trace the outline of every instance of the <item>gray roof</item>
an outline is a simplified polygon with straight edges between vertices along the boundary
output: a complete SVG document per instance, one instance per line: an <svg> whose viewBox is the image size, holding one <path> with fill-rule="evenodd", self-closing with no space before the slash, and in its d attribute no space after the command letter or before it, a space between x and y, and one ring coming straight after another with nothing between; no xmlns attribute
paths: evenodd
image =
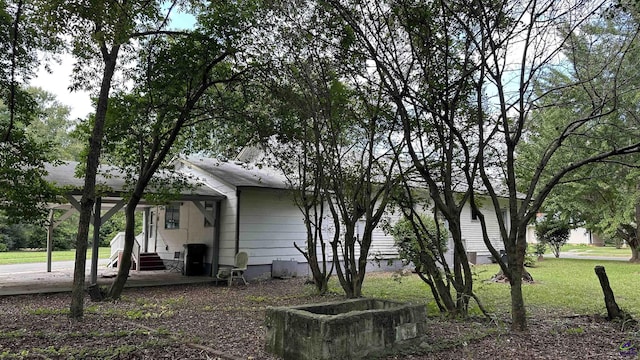
<svg viewBox="0 0 640 360"><path fill-rule="evenodd" d="M79 194L84 186L84 177L80 178L75 176L76 167L80 164L76 162L63 162L59 164L46 164L45 168L49 174L44 178L59 187L69 188L72 194ZM118 168L102 164L99 168L96 184L105 186L110 190L112 194L121 194L126 192L125 185L126 185L124 173ZM201 183L194 179L188 179L192 186L188 189L181 191L182 198L201 197L205 197L211 199L222 199L226 197L217 191ZM154 193L153 189L150 189L144 193Z"/></svg>
<svg viewBox="0 0 640 360"><path fill-rule="evenodd" d="M285 177L276 170L268 167L255 164L247 164L239 162L227 161L223 161L216 159L199 156L192 156L180 160L187 166L191 166L196 167L229 184L236 187L257 187L262 188L285 189L289 188Z"/></svg>

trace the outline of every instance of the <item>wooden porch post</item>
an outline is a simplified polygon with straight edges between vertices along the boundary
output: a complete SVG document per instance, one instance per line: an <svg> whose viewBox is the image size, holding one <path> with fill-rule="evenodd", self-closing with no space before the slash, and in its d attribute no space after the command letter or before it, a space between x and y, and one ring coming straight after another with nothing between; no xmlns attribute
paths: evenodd
<svg viewBox="0 0 640 360"><path fill-rule="evenodd" d="M213 246L212 267L212 276L217 276L219 265L219 260L220 238L220 224L221 200L216 201L215 214L215 219L213 233L214 231L213 238Z"/></svg>
<svg viewBox="0 0 640 360"><path fill-rule="evenodd" d="M149 224L150 212L150 208L146 207L145 206L143 213L143 226L144 248L144 252L148 252L149 244Z"/></svg>
<svg viewBox="0 0 640 360"><path fill-rule="evenodd" d="M53 241L54 219L54 211L52 208L49 213L48 223L47 230L47 272L51 272L52 270L52 253L53 247L52 243Z"/></svg>
<svg viewBox="0 0 640 360"><path fill-rule="evenodd" d="M53 232L55 228L59 226L62 222L66 220L75 212L75 208L71 208L66 211L57 221L54 221L54 210L56 209L51 209L49 215L49 223L47 229L47 272L51 272L52 264L53 239Z"/></svg>
<svg viewBox="0 0 640 360"><path fill-rule="evenodd" d="M101 197L97 197L95 201L94 214L93 220L94 222L94 229L92 249L91 268L91 272L90 285L96 285L97 283L98 252L99 248L99 233L101 225Z"/></svg>
<svg viewBox="0 0 640 360"><path fill-rule="evenodd" d="M193 203L210 223L213 227L212 231L213 233L212 249L213 251L211 267L211 276L216 276L219 264L220 232L220 222L221 200L215 200L215 205L214 214L209 213L201 202L197 200L192 200Z"/></svg>

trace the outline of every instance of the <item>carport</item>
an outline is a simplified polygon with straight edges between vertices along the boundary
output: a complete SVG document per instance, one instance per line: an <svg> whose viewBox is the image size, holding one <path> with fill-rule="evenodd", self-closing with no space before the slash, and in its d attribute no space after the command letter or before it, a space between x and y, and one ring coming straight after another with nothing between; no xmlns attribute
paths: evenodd
<svg viewBox="0 0 640 360"><path fill-rule="evenodd" d="M98 264L99 232L101 226L126 205L127 187L124 174L120 169L111 166L101 165L96 182L97 195L92 218L93 230L93 244L90 274L90 285L98 284ZM56 165L48 164L46 168L48 172L46 179L63 190L62 202L49 204L50 213L47 229L47 272L51 272L53 244L53 236L55 228L75 214L80 212L80 201L84 180L75 176L77 162L64 162ZM215 255L219 248L219 239L220 203L226 196L192 179L188 179L188 186L176 196L175 201L191 202L213 226L213 241L212 246ZM150 252L149 239L150 234L149 225L151 221L150 209L158 205L142 199L136 210L142 212L143 224L139 252ZM205 210L205 202L212 202L216 205L214 213ZM215 274L218 267L218 256L213 256L211 265ZM65 212L58 219L54 219L54 210L61 210ZM153 189L148 194L154 194Z"/></svg>

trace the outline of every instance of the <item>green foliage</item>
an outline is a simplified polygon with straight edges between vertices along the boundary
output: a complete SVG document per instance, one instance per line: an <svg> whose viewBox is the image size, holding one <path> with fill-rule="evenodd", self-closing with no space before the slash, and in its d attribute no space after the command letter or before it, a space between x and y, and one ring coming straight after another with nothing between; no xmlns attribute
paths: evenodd
<svg viewBox="0 0 640 360"><path fill-rule="evenodd" d="M567 241L569 237L570 228L567 222L557 218L548 215L543 219L536 222L535 233L539 243L547 244L551 247L556 258L559 258L560 249Z"/></svg>
<svg viewBox="0 0 640 360"><path fill-rule="evenodd" d="M524 266L527 267L531 267L535 266L536 260L532 254L526 253L524 259Z"/></svg>
<svg viewBox="0 0 640 360"><path fill-rule="evenodd" d="M69 119L70 113L70 108L62 104L56 99L55 95L47 92L39 88L30 88L26 90L33 99L36 106L37 116L29 124L26 128L26 132L31 139L38 143L50 145L50 151L55 154L55 160L72 160L77 161L81 160L81 155L84 145L73 133L76 122Z"/></svg>
<svg viewBox="0 0 640 360"><path fill-rule="evenodd" d="M99 246L110 246L110 241L120 232L124 232L126 223L125 215L123 211L120 211L115 214L107 221L101 225L99 234L100 242ZM142 229L142 217L137 215L136 220L134 232L137 234L141 233Z"/></svg>
<svg viewBox="0 0 640 360"><path fill-rule="evenodd" d="M42 244L46 243L46 232L42 226L27 224L16 224L10 222L5 212L0 211L0 245L4 245L6 247L6 251L11 250L16 250L22 248L43 248Z"/></svg>
<svg viewBox="0 0 640 360"><path fill-rule="evenodd" d="M546 251L546 243L539 241L535 244L534 245L534 253L536 256L540 256L544 254Z"/></svg>
<svg viewBox="0 0 640 360"><path fill-rule="evenodd" d="M639 93L636 85L640 79L636 70L636 60L640 54L640 44L635 34L636 18L622 12L606 19L599 18L585 23L578 35L572 37L564 50L572 71L548 70L538 82L538 90L540 94L546 93L546 98L534 112L535 121L531 121L528 126L528 137L520 148L517 166L524 179L531 179L536 173L536 165L545 155L545 169L539 175L545 180L556 175L561 169L609 149L619 149L634 143L638 139L636 114ZM575 227L582 226L606 238L616 238L622 225L639 222L634 217L634 208L640 196L637 186L637 179L640 174L637 169L638 155L631 154L617 157L615 161L597 162L584 166L565 175L560 183L551 192L544 205L544 212L560 214ZM602 100L596 112L593 108L594 92L569 85L583 82L586 78L594 84L587 88L599 93ZM605 101L611 94L616 94L614 102ZM520 188L525 191L530 186L523 181ZM576 114L585 119L575 123ZM573 130L579 124L581 131ZM567 129L566 134L562 134L562 129ZM557 144L558 150L551 152Z"/></svg>
<svg viewBox="0 0 640 360"><path fill-rule="evenodd" d="M425 215L421 215L414 224L409 218L404 217L389 229L389 233L393 236L395 244L398 249L400 258L407 263L411 262L420 270L423 266L423 262L421 259L423 255L435 257L435 252L445 253L448 239L448 232L442 223L438 227L434 219Z"/></svg>
<svg viewBox="0 0 640 360"><path fill-rule="evenodd" d="M56 189L44 180L46 173L45 162L53 160L48 145L35 142L24 131L25 124L15 123L16 128L11 132L10 141L0 141L0 209L6 213L8 221L13 223L24 222L38 222L43 223L47 213L46 203L55 199ZM9 126L9 114L0 101L0 132Z"/></svg>
<svg viewBox="0 0 640 360"><path fill-rule="evenodd" d="M5 211L11 223L28 222L43 222L46 215L45 204L56 196L55 191L43 178L45 174L44 163L53 159L48 142L31 136L25 129L39 116L37 105L33 97L25 88L25 84L33 75L39 64L38 51L55 50L60 44L59 39L43 30L44 25L42 8L26 1L1 0L0 5L0 166L0 210Z"/></svg>

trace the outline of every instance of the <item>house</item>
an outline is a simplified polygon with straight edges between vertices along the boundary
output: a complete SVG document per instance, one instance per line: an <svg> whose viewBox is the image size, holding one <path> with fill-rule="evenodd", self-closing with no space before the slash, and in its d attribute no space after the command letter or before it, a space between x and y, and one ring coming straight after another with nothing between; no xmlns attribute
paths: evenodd
<svg viewBox="0 0 640 360"><path fill-rule="evenodd" d="M583 245L604 246L604 241L601 237L594 233L588 230L583 227L577 227L579 228L570 229L569 235L569 239L567 240L567 244L579 245ZM527 228L527 243L537 243L538 241L535 232L535 225L529 225ZM537 220L544 216L544 214L541 213L537 214Z"/></svg>
<svg viewBox="0 0 640 360"><path fill-rule="evenodd" d="M203 157L194 156L180 159L176 162L176 170L197 178L205 184L225 196L221 206L218 257L219 265L232 265L235 254L239 251L246 251L249 255L249 267L248 276L252 277L270 274L274 263L290 262L299 274L308 274L308 268L305 259L293 245L294 241L301 247L305 244L306 232L301 212L294 203L293 195L284 176L276 171L263 166L238 162L221 161ZM489 262L490 254L483 241L479 220L473 216L470 206L466 205L463 210L462 229L467 250L474 253L479 263ZM378 228L374 232L370 255L372 267L385 266L388 261L397 260L398 254L392 237ZM503 249L497 222L492 216L494 207L487 201L481 209L488 219L488 232L496 249ZM174 236L176 230L164 228L159 230L157 241L169 245L170 251L163 256L169 256L172 250L179 248L182 238ZM508 223L506 205L502 213ZM194 211L187 206L184 210L191 215ZM214 255L210 251L207 255L207 262ZM392 221L398 214L386 216ZM187 235L187 241L198 241ZM357 225L357 233L365 227ZM332 230L328 228L327 232L329 236ZM164 217L160 208L160 218ZM381 261L374 263L373 258ZM399 266L398 261L393 267Z"/></svg>
<svg viewBox="0 0 640 360"><path fill-rule="evenodd" d="M176 160L176 170L197 178L205 184L225 196L221 209L219 220L219 242L218 257L220 266L229 266L233 264L235 254L239 251L246 251L250 257L247 277L270 276L274 263L280 267L284 266L289 273L308 274L308 268L305 257L294 247L294 243L304 248L307 236L302 214L295 204L293 194L284 176L276 171L263 166L198 157L190 157ZM397 258L397 252L393 244L393 239L378 229L374 234L373 244L370 253L380 259L386 260ZM159 229L157 241L168 244L171 250L181 247L182 237L176 237L174 229ZM326 236L332 236L331 221L327 221ZM189 214L193 213L188 206L183 209ZM207 255L207 263L213 255L210 251ZM160 208L160 218L165 216ZM190 242L192 237L187 237Z"/></svg>
<svg viewBox="0 0 640 360"><path fill-rule="evenodd" d="M233 161L221 161L200 156L177 158L174 163L176 171L189 177L194 186L182 193L169 204L155 205L143 200L139 208L144 221L143 232L137 238L138 242L134 262L140 262L140 254L155 254L168 265L182 262L187 268L190 260L201 257L203 263L202 274L215 276L220 267L233 265L235 256L240 250L249 254L249 266L246 274L247 278L265 277L280 274L289 275L293 273L304 275L309 273L305 258L294 246L294 242L301 247L305 246L306 232L302 214L295 204L293 195L283 175L264 166ZM467 251L473 254L477 263L488 263L491 255L484 244L479 221L467 204L462 211L462 231ZM393 269L401 266L392 237L377 228L373 235L373 243L370 251L371 269L387 268L388 262ZM99 178L105 187L113 189L102 199L102 203L116 210L123 205L124 182L112 168L112 176ZM82 185L81 179L72 178L74 163L68 163L63 166L51 167L49 179L59 184L79 189ZM487 200L481 209L487 219L489 235L497 249L504 249L491 203ZM57 204L73 211L77 207L79 191L67 194L68 204ZM117 264L117 257L122 245L117 238L112 243L112 262ZM331 221L327 221L326 235L332 235ZM389 214L388 218L391 222L400 215ZM502 213L508 223L506 205ZM365 227L357 225L358 234Z"/></svg>

